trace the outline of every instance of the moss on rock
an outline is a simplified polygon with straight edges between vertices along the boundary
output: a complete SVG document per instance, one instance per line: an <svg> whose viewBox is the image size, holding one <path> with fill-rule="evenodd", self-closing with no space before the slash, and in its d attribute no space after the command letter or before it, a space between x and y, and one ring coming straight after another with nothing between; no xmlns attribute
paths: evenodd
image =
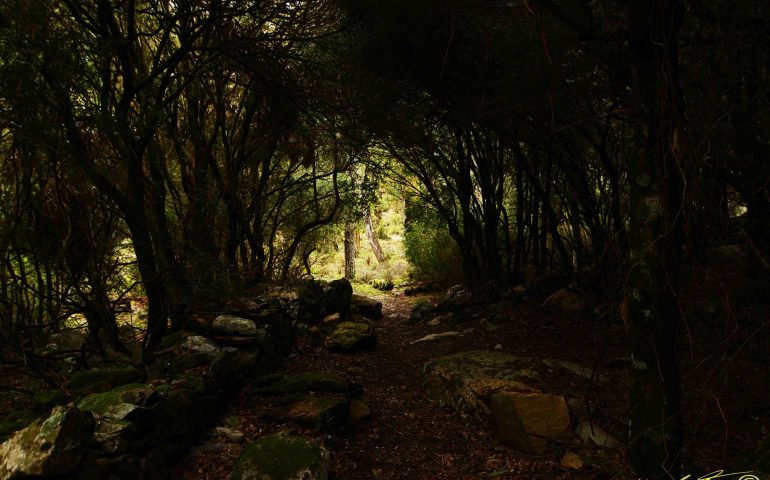
<svg viewBox="0 0 770 480"><path fill-rule="evenodd" d="M125 368L85 370L73 373L68 383L70 389L79 394L95 393L128 384L145 382L147 378L146 372L132 367Z"/></svg>
<svg viewBox="0 0 770 480"><path fill-rule="evenodd" d="M360 349L370 349L374 347L376 343L376 336L373 327L365 323L347 321L338 324L333 332L325 339L324 344L327 349L331 350L348 352Z"/></svg>
<svg viewBox="0 0 770 480"><path fill-rule="evenodd" d="M231 480L324 480L328 479L329 463L329 456L326 450L301 437L280 435L274 435L262 438L246 447L235 464Z"/></svg>

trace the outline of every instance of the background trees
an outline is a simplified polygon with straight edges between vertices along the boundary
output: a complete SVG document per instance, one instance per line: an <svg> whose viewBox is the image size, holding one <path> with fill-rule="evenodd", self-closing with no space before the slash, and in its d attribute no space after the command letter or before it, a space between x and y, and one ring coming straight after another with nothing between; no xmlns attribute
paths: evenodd
<svg viewBox="0 0 770 480"><path fill-rule="evenodd" d="M739 11L722 1L634 0L625 5L577 0L529 2L401 0L289 2L8 0L0 2L0 267L3 337L19 345L23 327L58 330L72 314L84 315L97 348L123 351L114 312L122 296L144 293L149 305L144 349L147 360L169 328L182 328L195 310L217 302L222 295L270 280L284 281L306 273L329 224L370 215L371 191L349 175L396 180L407 194L407 238L454 242L433 265L459 257L462 279L493 299L518 282L537 287L548 274L598 296L630 327L633 370L631 457L641 473L676 472L682 440L678 378L679 281L681 260L702 265L712 247L730 239L732 230L747 238L753 261L748 267L758 284L766 281L770 235L767 115L767 28L761 1ZM736 219L729 206L745 209L745 215Z"/></svg>

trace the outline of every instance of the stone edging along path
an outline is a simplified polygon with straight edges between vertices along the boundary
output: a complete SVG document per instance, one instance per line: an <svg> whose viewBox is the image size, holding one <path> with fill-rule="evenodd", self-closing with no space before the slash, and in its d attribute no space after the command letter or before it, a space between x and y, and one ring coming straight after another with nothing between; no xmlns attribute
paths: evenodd
<svg viewBox="0 0 770 480"><path fill-rule="evenodd" d="M348 281L322 282L306 280L289 289L276 289L268 295L242 302L231 310L237 315L223 314L200 324L202 332L177 331L165 339L155 364L145 371L131 367L87 371L75 374L70 381L69 390L80 392L69 404L56 406L49 414L39 418L0 445L0 480L32 477L66 479L168 479L169 465L185 453L203 431L209 428L226 406L229 395L240 388L245 378L261 376L276 370L295 343L297 331L306 331L310 323L330 313L349 309L352 290Z"/></svg>

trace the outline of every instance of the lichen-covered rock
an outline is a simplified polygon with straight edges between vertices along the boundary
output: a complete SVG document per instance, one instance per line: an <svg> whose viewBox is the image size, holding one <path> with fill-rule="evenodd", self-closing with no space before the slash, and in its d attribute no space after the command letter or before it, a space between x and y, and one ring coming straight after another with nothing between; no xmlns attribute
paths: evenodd
<svg viewBox="0 0 770 480"><path fill-rule="evenodd" d="M480 350L460 353L436 358L426 363L423 369L423 385L429 398L436 400L462 413L489 413L489 403L491 395L499 391L537 392L524 382L538 376L537 372L531 370L523 359L503 352Z"/></svg>
<svg viewBox="0 0 770 480"><path fill-rule="evenodd" d="M351 300L352 304L357 306L359 312L366 317L374 319L380 319L383 317L382 310L382 303L374 299L353 293Z"/></svg>
<svg viewBox="0 0 770 480"><path fill-rule="evenodd" d="M260 439L246 447L235 464L231 478L233 480L327 480L329 472L329 453L321 447L301 437L280 435L273 435Z"/></svg>
<svg viewBox="0 0 770 480"><path fill-rule="evenodd" d="M163 397L150 385L142 384L128 384L106 392L91 395L80 400L76 406L82 410L91 412L99 416L106 416L111 418L122 419L119 414L128 407L120 407L124 410L117 408L125 404L143 407L151 407L163 401Z"/></svg>
<svg viewBox="0 0 770 480"><path fill-rule="evenodd" d="M563 396L538 393L506 392L495 393L491 398L491 408L497 433L501 441L507 445L529 453L542 453L546 446L549 439L555 439L567 431L570 424L570 419L566 402Z"/></svg>
<svg viewBox="0 0 770 480"><path fill-rule="evenodd" d="M233 387L241 380L253 372L254 368L257 363L258 357L256 353L243 352L237 351L224 351L217 353L214 357L205 377L207 387L212 389Z"/></svg>
<svg viewBox="0 0 770 480"><path fill-rule="evenodd" d="M602 448L611 449L620 447L620 442L602 428L594 423L587 421L582 421L577 427L575 431L576 435L581 438L585 442L590 442Z"/></svg>
<svg viewBox="0 0 770 480"><path fill-rule="evenodd" d="M84 453L84 448L90 440L94 430L94 417L89 413L72 407L55 407L48 417L39 419L24 429L18 432L0 446L0 479L5 480L38 476L50 476L67 474L77 467Z"/></svg>
<svg viewBox="0 0 770 480"><path fill-rule="evenodd" d="M324 345L327 349L335 351L343 351L348 352L361 349L372 349L376 344L376 335L373 328L369 325L365 323L347 321L337 325L334 331L325 338Z"/></svg>
<svg viewBox="0 0 770 480"><path fill-rule="evenodd" d="M193 335L185 338L181 345L182 349L186 350L193 353L202 353L210 355L213 355L222 349L213 341L205 337L197 335Z"/></svg>
<svg viewBox="0 0 770 480"><path fill-rule="evenodd" d="M213 323L213 328L215 332L219 332L228 335L259 337L264 338L266 333L264 329L259 329L253 320L225 314L217 316Z"/></svg>
<svg viewBox="0 0 770 480"><path fill-rule="evenodd" d="M85 394L108 390L127 384L136 383L140 383L146 381L147 375L145 371L131 367L126 368L106 369L99 369L80 371L73 373L68 383L70 389L79 394Z"/></svg>

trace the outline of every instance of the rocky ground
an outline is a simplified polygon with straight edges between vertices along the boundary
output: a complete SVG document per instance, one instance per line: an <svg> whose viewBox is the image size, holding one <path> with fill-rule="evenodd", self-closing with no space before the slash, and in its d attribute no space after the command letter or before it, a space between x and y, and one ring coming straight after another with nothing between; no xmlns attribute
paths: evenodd
<svg viewBox="0 0 770 480"><path fill-rule="evenodd" d="M373 350L353 353L336 353L311 340L299 346L299 351L283 367L284 373L327 372L344 376L362 387L361 399L371 411L370 417L338 428L298 427L291 423L276 420L268 399L247 388L238 395L220 424L230 423L245 434L245 443L213 438L201 444L176 467L175 478L192 479L229 478L233 465L245 444L265 435L280 432L299 434L318 442L331 452L332 478L343 479L380 478L384 479L575 478L629 478L620 450L589 448L577 451L587 462L579 471L562 462L564 455L575 446L552 441L541 455L527 454L505 446L496 437L490 415L460 415L426 396L421 373L425 362L441 355L472 350L503 351L526 357L548 358L559 352L560 358L589 366L597 359L597 345L601 348L603 358L622 355L622 337L617 342L598 344L606 327L596 324L596 330L571 328L568 316L560 313L558 323L532 304L508 305L509 310L480 311L465 318L441 317L427 321L409 322L414 303L439 300L434 297L410 297L385 294L378 298L384 305L384 318L376 321L377 345ZM621 369L602 373L615 376L615 380L599 387L586 380L583 393L603 410L596 418L614 435L622 435L625 403L623 374ZM454 333L450 335L434 335L433 340L422 340L428 335Z"/></svg>

